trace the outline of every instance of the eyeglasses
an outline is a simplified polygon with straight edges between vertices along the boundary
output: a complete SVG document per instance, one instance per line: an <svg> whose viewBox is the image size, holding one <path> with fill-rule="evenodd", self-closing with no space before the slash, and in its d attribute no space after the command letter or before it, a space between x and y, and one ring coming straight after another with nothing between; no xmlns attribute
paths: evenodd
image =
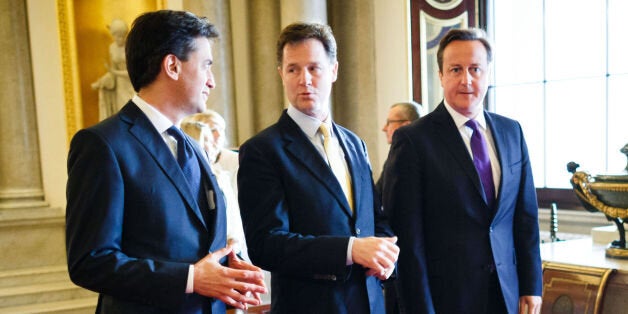
<svg viewBox="0 0 628 314"><path fill-rule="evenodd" d="M385 126L386 125L387 126L391 124L392 123L400 123L409 121L408 119L392 120L388 120L387 118Z"/></svg>

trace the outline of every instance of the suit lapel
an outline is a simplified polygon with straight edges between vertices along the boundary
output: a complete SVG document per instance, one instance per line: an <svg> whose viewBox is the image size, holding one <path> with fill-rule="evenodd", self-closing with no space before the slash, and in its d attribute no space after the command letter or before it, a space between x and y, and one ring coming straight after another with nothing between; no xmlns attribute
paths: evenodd
<svg viewBox="0 0 628 314"><path fill-rule="evenodd" d="M192 145L192 146L200 164L204 190L208 191L210 190L213 192L207 194L208 207L210 216L210 221L206 222L211 225L209 225L210 236L213 240L210 248L211 252L226 246L226 205L224 200L224 196L217 182L217 180L201 150L196 144ZM205 184L205 178L207 178L207 184ZM213 203L213 208L211 208Z"/></svg>
<svg viewBox="0 0 628 314"><path fill-rule="evenodd" d="M329 167L320 154L310 142L308 138L293 120L284 112L277 124L282 128L282 136L285 143L285 148L290 154L294 156L296 161L302 164L316 179L320 181L325 188L338 200L346 214L352 216L351 210L339 182L338 181Z"/></svg>
<svg viewBox="0 0 628 314"><path fill-rule="evenodd" d="M202 225L207 228L205 222L198 206L189 188L185 178L170 150L149 120L134 103L130 102L120 111L121 118L131 124L129 131L154 159L179 192L185 202L199 220Z"/></svg>
<svg viewBox="0 0 628 314"><path fill-rule="evenodd" d="M480 199L484 200L483 196L484 194L477 171L475 167L458 129L443 103L442 103L433 111L435 123L439 124L440 126L434 128L441 140L461 167L472 183ZM489 217L488 207L486 211L475 211L469 214L475 215L479 218L483 219ZM487 206L483 200L485 207Z"/></svg>
<svg viewBox="0 0 628 314"><path fill-rule="evenodd" d="M497 119L493 120L490 114L484 114L487 122L487 126L491 131L491 133L495 147L495 152L497 160L498 159L501 170L500 186L496 190L495 215L496 217L499 212L500 205L500 200L502 196L502 191L501 186L504 181L505 172L503 166L507 164L505 158L504 154L499 153L501 150L506 148L509 142L507 133L508 127L504 125L500 125L499 121ZM500 130L500 132L496 132L493 130Z"/></svg>

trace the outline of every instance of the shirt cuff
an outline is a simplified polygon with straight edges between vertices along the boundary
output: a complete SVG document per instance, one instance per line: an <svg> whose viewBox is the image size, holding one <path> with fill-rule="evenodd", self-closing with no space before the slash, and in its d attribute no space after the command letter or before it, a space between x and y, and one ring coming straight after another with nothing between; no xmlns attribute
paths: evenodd
<svg viewBox="0 0 628 314"><path fill-rule="evenodd" d="M353 264L352 253L352 248L355 237L350 237L348 244L347 251L346 265L348 266Z"/></svg>
<svg viewBox="0 0 628 314"><path fill-rule="evenodd" d="M188 272L186 288L185 292L186 294L190 294L194 292L194 265L189 265L189 272Z"/></svg>

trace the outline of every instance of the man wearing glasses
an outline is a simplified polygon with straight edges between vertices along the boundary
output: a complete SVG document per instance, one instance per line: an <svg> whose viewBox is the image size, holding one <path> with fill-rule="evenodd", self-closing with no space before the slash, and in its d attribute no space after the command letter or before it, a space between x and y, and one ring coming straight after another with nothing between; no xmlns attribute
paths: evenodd
<svg viewBox="0 0 628 314"><path fill-rule="evenodd" d="M388 144L392 144L392 137L395 131L400 127L409 124L420 117L420 104L413 101L403 102L393 104L390 108L388 114L387 118L382 130L386 135Z"/></svg>
<svg viewBox="0 0 628 314"><path fill-rule="evenodd" d="M400 102L392 105L389 110L387 118L382 130L386 135L388 144L391 144L393 135L396 130L401 127L407 125L420 118L420 109L421 105L413 101L409 101L407 102ZM379 193L381 193L382 184L383 184L381 175L376 184L376 188ZM385 169L386 164L384 164Z"/></svg>

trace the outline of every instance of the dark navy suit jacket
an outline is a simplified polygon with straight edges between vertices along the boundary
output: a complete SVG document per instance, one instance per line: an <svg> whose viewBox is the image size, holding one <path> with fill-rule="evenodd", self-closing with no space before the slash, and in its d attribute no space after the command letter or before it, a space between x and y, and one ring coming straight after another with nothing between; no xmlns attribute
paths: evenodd
<svg viewBox="0 0 628 314"><path fill-rule="evenodd" d="M92 127L79 131L72 140L68 160L66 239L69 272L73 283L100 293L98 313L224 313L225 307L222 302L195 294L185 294L189 265L195 263L210 252L225 247L225 209L222 195L214 177L198 148L194 146L204 180L204 186L216 205L214 209L202 211L195 200L173 155L161 136L141 110L130 101L119 113Z"/></svg>
<svg viewBox="0 0 628 314"><path fill-rule="evenodd" d="M542 275L539 247L538 208L528 153L521 127L516 121L492 113L484 112L485 118L493 136L502 174L495 209L489 209L484 200L481 184L470 155L451 116L442 103L432 113L395 132L386 168L383 197L385 212L390 215L391 225L399 237L400 253L398 269L403 305L408 313L486 313L487 290L492 264L495 266L509 314L518 312L518 298L523 295L541 295Z"/></svg>
<svg viewBox="0 0 628 314"><path fill-rule="evenodd" d="M278 122L243 144L240 150L240 166L238 176L239 200L250 257L255 264L272 272L272 313L384 313L383 296L379 280L374 277L366 277L364 268L358 265L346 266L347 248L350 236L365 237L377 235L391 235L390 229L381 215L381 209L373 188L372 176L365 145L355 134L335 124L334 128L345 155L352 181L355 214L351 209L336 178L323 158L300 128L284 111Z"/></svg>

